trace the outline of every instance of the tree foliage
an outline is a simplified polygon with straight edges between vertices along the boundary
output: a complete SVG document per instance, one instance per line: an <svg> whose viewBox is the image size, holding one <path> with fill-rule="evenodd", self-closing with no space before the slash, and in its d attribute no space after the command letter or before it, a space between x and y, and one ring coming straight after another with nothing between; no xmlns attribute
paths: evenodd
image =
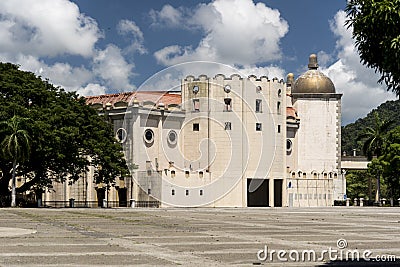
<svg viewBox="0 0 400 267"><path fill-rule="evenodd" d="M353 37L362 63L380 73L381 76L378 82L384 82L388 86L388 90L393 90L398 97L400 94L400 45L400 0L348 0L346 10L348 19L346 22L347 26L353 28Z"/></svg>
<svg viewBox="0 0 400 267"><path fill-rule="evenodd" d="M375 155L378 157L381 155L383 147L385 141L385 137L391 124L393 124L393 121L382 119L379 116L377 112L374 112L374 123L373 127L367 126L364 132L358 135L357 140L363 141L363 148L362 150L365 156L366 155L368 160L371 160L373 155Z"/></svg>
<svg viewBox="0 0 400 267"><path fill-rule="evenodd" d="M387 134L387 138L383 150L383 154L377 159L375 163L379 167L369 166L370 169L379 168L381 171L384 182L387 186L387 196L390 197L396 198L396 199L400 197L400 126L392 130Z"/></svg>
<svg viewBox="0 0 400 267"><path fill-rule="evenodd" d="M29 121L28 129L30 136L30 158L18 167L17 176L23 176L27 178L25 183L17 189L17 192L23 192L34 189L40 189L51 185L52 181L76 181L91 166L95 166L95 178L97 182L112 182L116 177L127 174L127 169L123 157L121 145L116 142L114 136L111 125L93 109L85 104L85 99L79 96L74 92L67 92L60 88L56 88L46 80L37 77L32 73L19 70L18 66L8 63L0 63L0 121L8 121L14 114ZM7 157L1 156L0 161L1 176L0 181L0 196L9 193L8 185L11 178L12 161ZM7 130L0 128L0 140L4 140L7 135Z"/></svg>
<svg viewBox="0 0 400 267"><path fill-rule="evenodd" d="M18 116L14 115L10 120L0 122L0 126L4 128L7 135L1 143L2 153L5 159L9 159L13 162L12 171L12 185L11 204L12 208L16 206L16 174L17 162L22 163L29 159L30 149L30 139L27 129L26 120Z"/></svg>
<svg viewBox="0 0 400 267"><path fill-rule="evenodd" d="M397 126L400 126L400 100L394 101L388 101L382 104L377 108L373 110L365 117L359 119L355 122L342 127L341 143L342 145L342 152L346 152L347 155L351 155L352 150L356 149L358 154L361 152L363 155L363 144L362 140L357 140L360 134L366 132L368 127L374 128L376 123L376 119L374 113L377 113L379 117L384 120L393 122L388 126L387 131L391 130Z"/></svg>

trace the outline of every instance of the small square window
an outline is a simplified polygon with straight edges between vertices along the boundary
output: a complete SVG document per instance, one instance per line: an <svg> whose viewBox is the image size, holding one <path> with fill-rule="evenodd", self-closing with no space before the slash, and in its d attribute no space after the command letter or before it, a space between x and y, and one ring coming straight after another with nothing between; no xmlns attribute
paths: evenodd
<svg viewBox="0 0 400 267"><path fill-rule="evenodd" d="M198 99L193 99L193 111L195 112L199 112L200 110L200 100Z"/></svg>
<svg viewBox="0 0 400 267"><path fill-rule="evenodd" d="M256 111L257 113L261 113L262 111L262 100L260 99L256 99Z"/></svg>
<svg viewBox="0 0 400 267"><path fill-rule="evenodd" d="M193 131L199 131L199 123L193 123Z"/></svg>
<svg viewBox="0 0 400 267"><path fill-rule="evenodd" d="M262 123L256 123L256 131L262 131Z"/></svg>
<svg viewBox="0 0 400 267"><path fill-rule="evenodd" d="M224 100L225 108L224 106L224 111L227 111L228 112L232 111L232 99L230 98L225 98Z"/></svg>
<svg viewBox="0 0 400 267"><path fill-rule="evenodd" d="M225 130L231 130L231 122L225 122Z"/></svg>

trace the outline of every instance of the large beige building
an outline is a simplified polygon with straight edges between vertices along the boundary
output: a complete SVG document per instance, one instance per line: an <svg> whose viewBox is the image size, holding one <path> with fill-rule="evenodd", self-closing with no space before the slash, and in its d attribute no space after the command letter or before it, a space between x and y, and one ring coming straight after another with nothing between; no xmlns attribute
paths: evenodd
<svg viewBox="0 0 400 267"><path fill-rule="evenodd" d="M118 178L113 185L93 184L90 173L72 186L57 184L53 193L46 193L43 197L44 201L73 198L77 201L97 201L100 205L103 200L118 201L123 206L134 200L136 204L155 201L162 206L207 206L211 207L284 206L332 206L334 200L342 200L345 194L345 179L340 166L341 94L337 94L331 80L319 71L316 55L310 55L309 70L295 80L293 74L289 74L286 81L253 76L244 77L234 74L228 77L220 74L213 77L201 76L188 76L182 80L180 89L176 92L136 92L88 97L87 102L103 114L107 112L113 123L116 137L123 145L124 151L132 176Z"/></svg>

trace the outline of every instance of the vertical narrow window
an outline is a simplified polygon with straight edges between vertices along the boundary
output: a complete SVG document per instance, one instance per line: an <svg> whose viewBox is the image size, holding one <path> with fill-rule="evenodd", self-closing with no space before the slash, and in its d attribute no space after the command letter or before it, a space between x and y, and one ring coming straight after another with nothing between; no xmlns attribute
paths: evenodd
<svg viewBox="0 0 400 267"><path fill-rule="evenodd" d="M185 177L188 178L189 178L189 171L185 171Z"/></svg>
<svg viewBox="0 0 400 267"><path fill-rule="evenodd" d="M281 131L281 125L278 125L277 128L277 132L280 133Z"/></svg>
<svg viewBox="0 0 400 267"><path fill-rule="evenodd" d="M278 101L277 104L277 114L281 114L281 102Z"/></svg>
<svg viewBox="0 0 400 267"><path fill-rule="evenodd" d="M175 176L175 170L172 170L171 173L171 177L174 178Z"/></svg>
<svg viewBox="0 0 400 267"><path fill-rule="evenodd" d="M193 111L195 112L199 112L200 110L200 100L198 99L193 99Z"/></svg>
<svg viewBox="0 0 400 267"><path fill-rule="evenodd" d="M278 97L281 97L282 91L281 89L278 89Z"/></svg>
<svg viewBox="0 0 400 267"><path fill-rule="evenodd" d="M256 131L262 131L262 124L260 123L256 123Z"/></svg>
<svg viewBox="0 0 400 267"><path fill-rule="evenodd" d="M173 197L175 195L175 191L176 190L172 189L171 194Z"/></svg>
<svg viewBox="0 0 400 267"><path fill-rule="evenodd" d="M189 190L186 190L185 193L186 196L190 195L189 194Z"/></svg>
<svg viewBox="0 0 400 267"><path fill-rule="evenodd" d="M200 196L204 195L203 194L203 192L202 188L199 192Z"/></svg>
<svg viewBox="0 0 400 267"><path fill-rule="evenodd" d="M150 188L146 191L149 191L147 192L149 196L151 193L151 189Z"/></svg>
<svg viewBox="0 0 400 267"><path fill-rule="evenodd" d="M193 123L193 131L199 131L199 123Z"/></svg>
<svg viewBox="0 0 400 267"><path fill-rule="evenodd" d="M225 108L224 106L224 111L227 111L228 112L232 111L232 99L230 98L225 98L224 100Z"/></svg>
<svg viewBox="0 0 400 267"><path fill-rule="evenodd" d="M199 178L203 178L203 172L201 170L199 173Z"/></svg>
<svg viewBox="0 0 400 267"><path fill-rule="evenodd" d="M225 122L225 130L231 130L231 122Z"/></svg>
<svg viewBox="0 0 400 267"><path fill-rule="evenodd" d="M261 113L262 111L262 100L260 99L256 99L256 111L257 113Z"/></svg>

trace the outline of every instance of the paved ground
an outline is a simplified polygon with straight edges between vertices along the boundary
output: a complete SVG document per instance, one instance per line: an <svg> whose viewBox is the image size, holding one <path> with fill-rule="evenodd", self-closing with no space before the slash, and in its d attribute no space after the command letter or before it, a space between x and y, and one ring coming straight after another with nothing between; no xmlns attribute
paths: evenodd
<svg viewBox="0 0 400 267"><path fill-rule="evenodd" d="M370 262L329 261L328 253L323 254L325 261L308 261L305 253L306 261L301 261L303 252L314 250L318 259L323 250L333 249L331 258L344 258L349 251L358 251L361 255L371 249L373 256L400 255L400 208L356 207L335 207L333 208L260 208L214 209L197 208L189 209L20 209L0 209L0 266L79 266L88 265L92 266L155 265L160 266L173 265L196 266L240 265L297 266L400 266L399 259L396 263L388 264ZM276 253L271 253L272 250L282 250L281 259L288 259L290 263L280 261ZM343 239L339 246L347 242L347 248L339 249L336 244L338 239ZM263 260L265 247L267 247L267 259ZM296 263L296 253L299 253L299 259Z"/></svg>

